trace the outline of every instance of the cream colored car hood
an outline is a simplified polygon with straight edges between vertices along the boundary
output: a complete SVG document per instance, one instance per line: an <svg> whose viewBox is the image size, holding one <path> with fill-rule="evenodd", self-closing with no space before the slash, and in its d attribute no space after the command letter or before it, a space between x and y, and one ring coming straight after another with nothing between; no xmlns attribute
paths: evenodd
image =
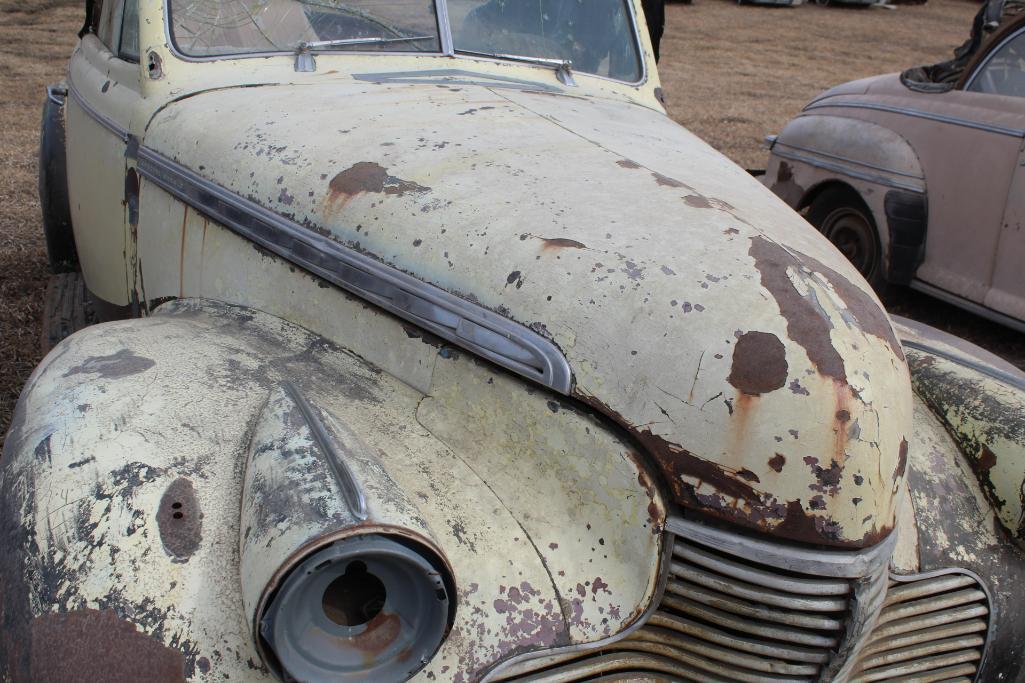
<svg viewBox="0 0 1025 683"><path fill-rule="evenodd" d="M234 192L379 260L531 327L562 348L574 375L574 394L631 430L658 463L676 500L694 510L791 539L840 546L868 546L890 530L911 431L911 391L903 356L888 319L859 275L821 236L752 177L660 113L632 104L475 85L354 83L328 86L272 86L219 90L185 98L164 108L149 125L144 144Z"/></svg>

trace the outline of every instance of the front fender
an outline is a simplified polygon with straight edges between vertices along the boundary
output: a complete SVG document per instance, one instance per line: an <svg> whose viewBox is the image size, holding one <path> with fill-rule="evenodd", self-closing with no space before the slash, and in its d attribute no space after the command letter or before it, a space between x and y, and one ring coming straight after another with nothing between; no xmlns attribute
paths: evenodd
<svg viewBox="0 0 1025 683"><path fill-rule="evenodd" d="M1025 681L1025 622L1020 611L1022 591L1025 586L1025 529L1022 512L1023 484L1025 477L1025 375L1004 361L960 339L909 320L895 318L895 325L904 345L916 394L915 409L916 437L911 450L908 479L918 528L918 554L922 573L954 567L966 569L980 576L989 593L990 627L987 655L977 681Z"/></svg>
<svg viewBox="0 0 1025 683"><path fill-rule="evenodd" d="M32 376L19 402L0 464L0 521L5 552L0 557L0 678L15 680L273 680L254 632L267 596L290 568L331 540L360 531L398 533L441 556L453 580L450 597L457 605L446 640L417 678L472 680L517 653L600 640L618 634L638 620L656 595L665 509L661 496L629 446L588 416L558 405L544 392L524 391L519 381L447 348L440 349L432 399L313 334L264 313L209 302L179 301L164 305L150 318L95 326L69 337L52 351ZM341 451L350 477L363 494L362 514L327 469L308 424L310 411ZM517 442L494 442L481 454L466 411L492 411L490 426L530 424ZM300 459L291 467L275 464L275 453ZM472 399L452 392L456 382L472 388Z"/></svg>
<svg viewBox="0 0 1025 683"><path fill-rule="evenodd" d="M925 172L911 144L895 131L867 121L837 116L806 113L791 120L773 142L764 182L776 194L794 208L800 210L810 205L819 191L833 184L843 184L855 190L870 210L878 231L889 280L902 283L909 282L924 255L927 213Z"/></svg>

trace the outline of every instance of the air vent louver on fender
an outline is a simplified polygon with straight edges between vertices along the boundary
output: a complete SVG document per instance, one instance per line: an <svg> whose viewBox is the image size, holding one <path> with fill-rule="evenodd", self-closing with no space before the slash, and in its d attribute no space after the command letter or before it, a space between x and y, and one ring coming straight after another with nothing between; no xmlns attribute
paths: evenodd
<svg viewBox="0 0 1025 683"><path fill-rule="evenodd" d="M814 551L709 528L691 520L670 519L667 546L672 551L664 594L642 625L617 640L589 648L569 649L538 658L516 661L496 672L490 680L581 681L610 676L638 680L737 681L756 683L829 680L844 673L841 666L866 642L864 624L872 623L882 606L892 540L865 551Z"/></svg>
<svg viewBox="0 0 1025 683"><path fill-rule="evenodd" d="M978 671L984 654L990 619L989 598L976 576L961 570L946 570L917 576L893 576L878 622L855 670L853 681L860 683L899 679L927 683L933 681L973 681Z"/></svg>

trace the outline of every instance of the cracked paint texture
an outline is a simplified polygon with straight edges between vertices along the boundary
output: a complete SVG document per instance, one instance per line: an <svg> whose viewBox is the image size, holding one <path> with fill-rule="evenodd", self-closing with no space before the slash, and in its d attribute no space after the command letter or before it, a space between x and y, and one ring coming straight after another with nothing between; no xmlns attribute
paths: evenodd
<svg viewBox="0 0 1025 683"><path fill-rule="evenodd" d="M0 466L1 529L8 549L0 562L3 669L16 679L28 672L46 644L33 641L30 632L114 618L156 652L161 670L178 665L185 680L271 680L252 639L251 624L265 586L309 547L356 532L397 533L437 549L454 573L458 609L449 636L418 680L475 680L501 660L518 653L605 637L625 629L648 604L654 591L664 517L663 502L633 454L594 419L559 407L554 396L524 393L522 383L481 369L466 354L445 354L436 385L440 396L461 376L479 384L483 403L492 387L505 401L517 396L537 426L532 439L502 450L494 442L485 457L474 443L424 418L462 409L458 400L436 401L381 372L318 336L264 313L195 299L164 304L151 318L92 327L59 344L38 368L19 404ZM346 456L346 463L367 497L367 519L360 521L347 512L314 440L282 388L286 381L298 385ZM96 359L126 348L130 372L89 373ZM176 514L201 513L201 523L168 529ZM521 485L542 470L563 487ZM552 466L566 470L562 480L550 475ZM556 444L543 436L550 430L559 434ZM403 335L399 322L386 321Z"/></svg>

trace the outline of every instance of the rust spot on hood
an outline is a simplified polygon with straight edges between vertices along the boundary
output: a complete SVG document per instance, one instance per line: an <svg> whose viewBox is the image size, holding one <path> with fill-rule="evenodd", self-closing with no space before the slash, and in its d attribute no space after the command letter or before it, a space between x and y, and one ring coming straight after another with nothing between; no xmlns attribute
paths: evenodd
<svg viewBox="0 0 1025 683"><path fill-rule="evenodd" d="M543 241L542 251L556 250L565 248L582 249L587 249L586 245L578 241L566 238L539 238Z"/></svg>
<svg viewBox="0 0 1025 683"><path fill-rule="evenodd" d="M756 331L751 331L740 336L734 348L731 372L728 378L729 383L746 394L756 396L782 388L786 383L788 371L784 344L773 334Z"/></svg>
<svg viewBox="0 0 1025 683"><path fill-rule="evenodd" d="M708 209L715 208L711 201L706 197L702 195L688 195L684 197L685 203L690 206L696 208Z"/></svg>
<svg viewBox="0 0 1025 683"><path fill-rule="evenodd" d="M908 456L909 445L906 438L902 438L899 449L897 462L894 474L894 480L895 484L899 483L903 478L905 474Z"/></svg>
<svg viewBox="0 0 1025 683"><path fill-rule="evenodd" d="M652 172L652 175L658 185L666 187L693 189L684 183L673 178L669 177L657 172Z"/></svg>
<svg viewBox="0 0 1025 683"><path fill-rule="evenodd" d="M329 181L329 203L333 205L340 202L343 206L358 194L371 193L401 196L411 193L429 192L431 188L389 175L386 168L375 162L359 162L336 175Z"/></svg>
<svg viewBox="0 0 1025 683"><path fill-rule="evenodd" d="M843 359L833 346L831 340L832 324L817 302L801 294L790 280L788 269L792 267L799 269L800 263L796 257L779 245L760 236L753 236L749 251L761 276L761 284L775 299L782 315L787 322L787 332L791 339L804 348L810 360L821 374L846 382L846 373Z"/></svg>
<svg viewBox="0 0 1025 683"><path fill-rule="evenodd" d="M768 464L769 467L778 473L782 471L785 464L786 460L785 456L777 452L773 457L769 459Z"/></svg>
<svg viewBox="0 0 1025 683"><path fill-rule="evenodd" d="M987 473L996 465L997 460L995 455L991 449L986 444L982 444L980 450L980 454L978 458L978 468L980 472ZM906 440L902 444L902 451L906 451Z"/></svg>
<svg viewBox="0 0 1025 683"><path fill-rule="evenodd" d="M640 164L628 159L621 159L616 162L618 166L627 169L637 169L641 167Z"/></svg>
<svg viewBox="0 0 1025 683"><path fill-rule="evenodd" d="M809 514L800 501L780 501L771 494L753 487L751 481L757 481L746 468L735 469L701 457L676 444L671 443L648 429L634 426L620 414L594 397L577 390L574 396L615 421L633 434L663 472L676 502L714 517L755 529L772 535L803 542L840 547L864 547L877 543L889 532L889 528L875 528L859 539L844 538L838 524L826 517ZM785 458L778 454L769 462L774 469L782 470ZM705 485L715 490L713 494L703 493L700 489ZM743 394L741 398L751 401L760 400ZM696 486L683 478L698 481Z"/></svg>
<svg viewBox="0 0 1025 683"><path fill-rule="evenodd" d="M887 344L898 359L904 361L904 355L884 310L867 291L816 259L794 250L789 250L759 235L752 237L749 251L761 276L761 283L774 297L787 324L790 337L805 349L810 359L821 374L846 382L847 378L843 359L832 344L830 336L833 326L821 303L814 296L801 294L791 280L788 271L792 270L797 279L829 286L846 307L839 314L847 325L860 329L864 334L875 336Z"/></svg>
<svg viewBox="0 0 1025 683"><path fill-rule="evenodd" d="M86 681L128 682L147 681L173 682L185 680L185 658L182 652L169 647L152 637L138 631L135 625L118 617L112 610L84 609L65 613L44 614L34 619L31 625L31 680L55 683Z"/></svg>

